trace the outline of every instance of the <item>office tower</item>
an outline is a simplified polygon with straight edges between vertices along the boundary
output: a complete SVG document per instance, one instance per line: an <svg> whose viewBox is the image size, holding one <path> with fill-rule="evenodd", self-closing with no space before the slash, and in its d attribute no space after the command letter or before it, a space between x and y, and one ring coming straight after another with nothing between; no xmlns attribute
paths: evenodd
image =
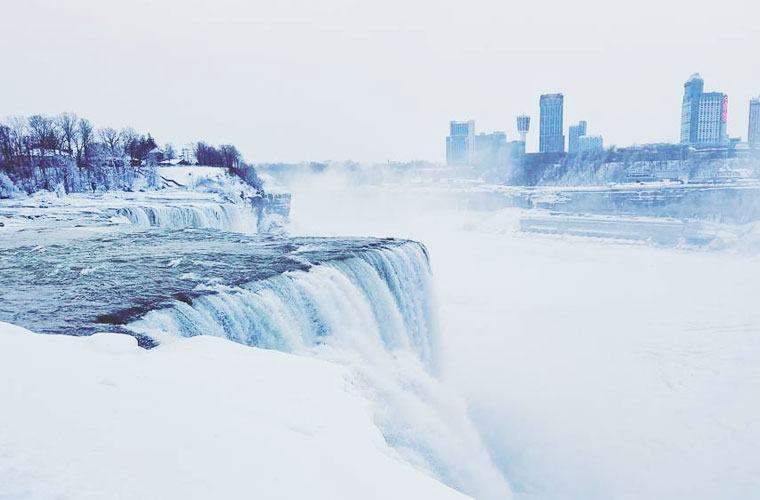
<svg viewBox="0 0 760 500"><path fill-rule="evenodd" d="M474 157L475 143L475 122L471 120L462 122L454 121L450 121L450 133L446 140L446 159L447 165L472 165Z"/></svg>
<svg viewBox="0 0 760 500"><path fill-rule="evenodd" d="M727 119L728 99L725 94L718 92L711 92L709 93L703 93L699 102L699 110L697 132L697 139L696 143L699 145L714 145L725 144L727 141L727 130L726 132Z"/></svg>
<svg viewBox="0 0 760 500"><path fill-rule="evenodd" d="M586 135L587 129L587 121L579 121L578 124L569 127L568 140L568 153L572 154L578 152L578 141L579 137Z"/></svg>
<svg viewBox="0 0 760 500"><path fill-rule="evenodd" d="M684 86L684 94L682 103L681 126L681 143L699 146L721 145L728 143L727 132L728 96L720 92L704 92L704 82L698 74L693 74Z"/></svg>
<svg viewBox="0 0 760 500"><path fill-rule="evenodd" d="M542 153L549 153L564 152L563 117L563 103L564 99L562 94L546 94L540 96L540 124L539 151Z"/></svg>
<svg viewBox="0 0 760 500"><path fill-rule="evenodd" d="M750 99L749 114L748 143L750 148L760 149L760 95L757 99Z"/></svg>
<svg viewBox="0 0 760 500"><path fill-rule="evenodd" d="M684 85L684 93L682 103L681 126L681 143L686 144L695 144L697 141L697 127L699 112L699 102L704 89L704 81L698 73L694 73Z"/></svg>

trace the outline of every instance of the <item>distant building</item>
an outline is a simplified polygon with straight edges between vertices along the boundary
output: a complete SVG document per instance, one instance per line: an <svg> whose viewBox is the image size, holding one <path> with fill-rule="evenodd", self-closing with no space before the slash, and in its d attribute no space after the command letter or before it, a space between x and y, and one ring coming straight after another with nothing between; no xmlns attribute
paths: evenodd
<svg viewBox="0 0 760 500"><path fill-rule="evenodd" d="M572 125L569 127L568 138L568 153L573 154L578 152L578 142L579 137L586 135L587 129L587 121L579 121L577 125Z"/></svg>
<svg viewBox="0 0 760 500"><path fill-rule="evenodd" d="M524 144L526 141L527 133L529 132L530 122L530 117L526 115L519 115L517 118L517 128L520 139Z"/></svg>
<svg viewBox="0 0 760 500"><path fill-rule="evenodd" d="M447 165L473 165L475 149L475 122L471 120L466 122L450 121L450 133L446 140L446 159Z"/></svg>
<svg viewBox="0 0 760 500"><path fill-rule="evenodd" d="M544 153L549 153L564 152L563 117L563 103L564 99L562 94L546 94L540 96L540 121L539 152Z"/></svg>
<svg viewBox="0 0 760 500"><path fill-rule="evenodd" d="M699 110L697 132L697 145L719 145L727 143L728 138L726 129L727 123L728 98L725 94L718 92L712 92L708 93L703 93L699 102Z"/></svg>
<svg viewBox="0 0 760 500"><path fill-rule="evenodd" d="M684 85L684 94L682 102L681 125L681 143L695 146L722 145L728 142L726 127L727 123L728 97L724 93L718 92L704 93L704 82L699 74L693 74Z"/></svg>
<svg viewBox="0 0 760 500"><path fill-rule="evenodd" d="M749 147L755 149L760 149L760 95L757 99L750 99L749 114L748 143Z"/></svg>
<svg viewBox="0 0 760 500"><path fill-rule="evenodd" d="M578 153L600 152L603 151L603 140L602 136L598 135L594 136L583 135L578 138Z"/></svg>
<svg viewBox="0 0 760 500"><path fill-rule="evenodd" d="M495 132L491 133L481 133L475 135L475 151L473 159L473 163L482 166L496 166L502 164L506 158L507 136L505 132Z"/></svg>
<svg viewBox="0 0 760 500"><path fill-rule="evenodd" d="M507 143L506 154L508 161L513 159L518 158L526 154L526 143L524 140L508 141Z"/></svg>
<svg viewBox="0 0 760 500"><path fill-rule="evenodd" d="M684 85L684 93L682 103L681 126L681 144L693 144L697 142L697 127L699 112L699 102L704 89L704 81L698 73L694 73Z"/></svg>

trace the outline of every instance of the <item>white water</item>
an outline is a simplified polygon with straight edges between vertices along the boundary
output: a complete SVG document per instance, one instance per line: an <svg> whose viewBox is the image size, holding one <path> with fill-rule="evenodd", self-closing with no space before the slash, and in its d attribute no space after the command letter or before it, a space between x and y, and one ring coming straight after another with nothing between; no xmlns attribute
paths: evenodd
<svg viewBox="0 0 760 500"><path fill-rule="evenodd" d="M124 206L118 209L117 213L121 216L125 217L133 224L143 227L192 228L206 228L245 233L257 233L258 225L256 214L250 206L227 203L210 203L200 202L192 205L171 205L161 204L145 205L141 204Z"/></svg>
<svg viewBox="0 0 760 500"><path fill-rule="evenodd" d="M131 325L134 330L165 342L175 336L214 335L253 345L321 358L347 366L353 375L351 382L371 403L374 419L385 439L404 459L459 490L480 498L505 498L510 496L509 488L493 464L470 420L463 402L436 380L438 353L434 301L427 258L421 246L412 242L397 247L371 251L342 260L316 266L308 271L291 272L241 288L219 290L217 294L197 299L190 305L180 302L169 308L152 312Z"/></svg>
<svg viewBox="0 0 760 500"><path fill-rule="evenodd" d="M401 186L345 188L337 178L312 178L295 192L293 210L294 228L303 234L332 235L346 234L411 237L424 242L429 250L441 311L442 379L465 396L483 439L519 499L757 498L760 490L760 428L756 419L760 389L760 311L756 306L760 280L760 261L754 252L705 250L693 251L616 243L590 238L527 235L519 232L521 210L481 213L432 207L423 191Z"/></svg>

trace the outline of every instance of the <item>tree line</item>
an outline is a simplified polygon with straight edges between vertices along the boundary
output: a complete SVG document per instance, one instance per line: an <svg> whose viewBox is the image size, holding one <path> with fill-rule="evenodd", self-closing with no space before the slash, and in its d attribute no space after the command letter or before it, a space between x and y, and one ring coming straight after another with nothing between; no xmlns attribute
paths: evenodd
<svg viewBox="0 0 760 500"><path fill-rule="evenodd" d="M134 178L138 172L151 174L155 161L176 159L176 151L172 143L160 148L150 133L139 133L130 127L116 129L111 127L95 128L89 120L72 113L62 113L55 116L37 115L10 118L0 123L0 173L4 173L12 181L24 184L23 189L29 192L38 189L47 189L50 181L44 179L53 175L57 182L62 182L66 191L78 191L77 183L71 178L84 176L75 169L83 171L93 189L97 187L112 188L114 183L106 180L114 177L114 170L119 175ZM195 144L193 153L198 164L226 168L257 188L261 188L261 182L251 166L243 162L242 156L235 146L227 144L216 146L200 141ZM133 171L130 175L119 173L131 167ZM55 169L62 170L54 175L48 172Z"/></svg>

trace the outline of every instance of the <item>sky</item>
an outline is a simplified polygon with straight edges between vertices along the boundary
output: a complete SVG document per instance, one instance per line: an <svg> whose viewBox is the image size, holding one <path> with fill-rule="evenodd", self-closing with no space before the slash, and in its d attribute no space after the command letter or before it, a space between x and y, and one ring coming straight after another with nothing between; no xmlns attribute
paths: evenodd
<svg viewBox="0 0 760 500"><path fill-rule="evenodd" d="M541 93L562 92L565 96L565 125L587 119L589 134L603 134L606 146L678 140L683 82L695 71L704 76L706 89L729 94L729 135L747 137L748 99L760 95L760 4L755 0L726 0L720 3L645 0L622 2L579 0L573 2L431 1L275 0L271 1L125 0L4 0L0 14L0 117L70 111L89 118L98 126L132 127L178 145L201 139L236 144L250 162L349 160L373 162L444 159L448 121L473 118L478 131L504 130L514 139L516 114L526 113L533 117L527 150L536 150L538 139L538 98Z"/></svg>

